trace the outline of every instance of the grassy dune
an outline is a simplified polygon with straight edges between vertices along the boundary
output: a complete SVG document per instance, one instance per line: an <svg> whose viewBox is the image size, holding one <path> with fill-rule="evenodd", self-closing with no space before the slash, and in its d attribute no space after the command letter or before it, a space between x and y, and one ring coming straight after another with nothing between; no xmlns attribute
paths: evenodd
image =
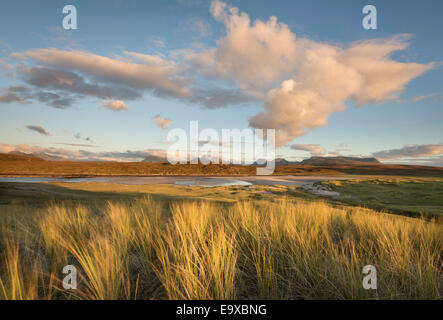
<svg viewBox="0 0 443 320"><path fill-rule="evenodd" d="M127 202L109 202L103 206L64 205L53 203L36 213L22 208L11 207L0 214L0 299L245 299L249 298L272 299L442 299L442 256L443 226L437 222L380 213L366 209L351 207L337 208L320 201L309 202L301 200L245 200L232 203L187 200L162 202L146 197ZM68 264L76 266L79 273L79 286L77 290L66 291L62 287L62 268ZM378 277L378 290L364 290L362 286L362 267L368 264L376 265Z"/></svg>

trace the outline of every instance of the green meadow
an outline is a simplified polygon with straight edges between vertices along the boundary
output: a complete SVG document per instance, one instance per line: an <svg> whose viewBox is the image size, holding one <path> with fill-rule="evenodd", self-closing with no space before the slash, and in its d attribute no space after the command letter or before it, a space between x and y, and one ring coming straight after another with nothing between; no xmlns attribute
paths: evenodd
<svg viewBox="0 0 443 320"><path fill-rule="evenodd" d="M443 215L443 178L428 178L382 177L372 177L374 178L359 179L340 181L325 181L316 184L326 189L335 191L340 193L339 201L346 204L363 206L378 210L386 210L394 213L418 216L421 215L428 216L430 215L439 216Z"/></svg>

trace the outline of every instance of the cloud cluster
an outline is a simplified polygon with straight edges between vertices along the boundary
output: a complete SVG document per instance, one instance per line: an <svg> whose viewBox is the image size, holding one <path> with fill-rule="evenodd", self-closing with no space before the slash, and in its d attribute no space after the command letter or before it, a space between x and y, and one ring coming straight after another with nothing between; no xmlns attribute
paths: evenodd
<svg viewBox="0 0 443 320"><path fill-rule="evenodd" d="M396 36L392 38L361 41L345 45L336 45L317 42L307 39L298 39L286 24L280 22L273 16L267 21L256 20L252 21L246 13L219 0L213 0L210 10L215 19L223 23L226 29L226 36L218 41L218 47L206 50L200 53L187 55L187 59L204 75L210 77L232 79L242 91L244 96L251 100L257 99L264 101L265 110L249 120L250 126L257 128L273 128L277 130L277 145L283 145L315 128L327 125L329 116L335 112L344 110L346 101L353 101L358 105L373 103L382 103L397 98L411 80L433 67L433 64L424 64L400 62L391 58L394 53L408 48L409 35Z"/></svg>
<svg viewBox="0 0 443 320"><path fill-rule="evenodd" d="M178 74L178 67L174 62L165 60L158 56L126 51L121 56L110 58L82 51L72 50L61 50L53 48L41 48L13 54L14 57L23 61L30 60L37 65L18 68L17 72L22 81L29 86L24 92L14 92L9 89L0 96L0 102L5 103L17 102L24 103L35 101L46 103L52 107L61 108L69 107L80 98L88 97L97 98L101 100L112 100L119 101L140 99L145 92L164 98L174 98L183 99L191 97L192 93L189 87L190 80ZM114 107L107 106L114 111L123 105L114 103Z"/></svg>
<svg viewBox="0 0 443 320"><path fill-rule="evenodd" d="M299 50L303 51L303 59L297 73L290 79L284 80L279 88L269 91L265 103L265 111L258 114L250 119L251 127L268 128L273 128L277 130L278 145L283 145L315 128L327 125L329 116L335 112L344 110L346 101L351 100L360 105L371 103L380 103L397 98L408 82L431 68L432 64L403 63L392 60L391 56L395 51L406 49L407 43L405 37L399 37L383 40L371 40L355 43L346 48L316 43L309 41L300 41Z"/></svg>
<svg viewBox="0 0 443 320"><path fill-rule="evenodd" d="M277 146L282 146L318 127L327 126L330 114L345 110L348 100L358 105L375 104L397 99L409 82L433 67L433 63L425 64L396 61L392 55L408 48L410 36L405 35L395 36L391 38L360 41L348 44L329 44L298 37L289 27L272 16L266 21L258 20L252 21L248 14L219 0L212 0L210 12L215 19L224 25L226 32L214 48L187 48L170 52L169 57L126 51L119 56L108 57L84 51L43 48L13 54L16 58L31 62L31 66L19 67L18 73L25 84L30 86L23 91L15 91L10 87L0 95L0 103L40 101L57 108L67 108L81 98L88 97L106 101L105 106L112 110L125 110L127 101L143 98L145 92L159 97L177 99L188 104L195 104L209 108L216 108L254 102L262 103L265 109L248 120L251 127L276 129ZM201 20L195 19L190 22L191 27L202 31L208 26ZM164 129L169 123L159 117L158 124Z"/></svg>

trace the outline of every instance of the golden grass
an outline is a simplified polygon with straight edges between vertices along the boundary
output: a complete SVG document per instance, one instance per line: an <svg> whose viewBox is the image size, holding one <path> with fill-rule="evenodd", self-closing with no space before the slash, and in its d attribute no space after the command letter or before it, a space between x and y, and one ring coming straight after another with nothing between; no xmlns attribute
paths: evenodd
<svg viewBox="0 0 443 320"><path fill-rule="evenodd" d="M209 201L175 201L166 205L148 198L126 203L109 202L105 207L64 206L51 204L34 217L18 212L3 212L1 216L0 246L2 257L0 261L0 299L7 299L286 299L442 299L442 253L443 227L438 222L390 215L355 207L336 208L324 202L312 202L283 200L269 201L243 201L233 204L222 204ZM61 270L68 264L75 265L79 274L78 290L64 290L61 285L64 275ZM376 265L378 278L378 290L365 290L362 286L362 267L368 264Z"/></svg>

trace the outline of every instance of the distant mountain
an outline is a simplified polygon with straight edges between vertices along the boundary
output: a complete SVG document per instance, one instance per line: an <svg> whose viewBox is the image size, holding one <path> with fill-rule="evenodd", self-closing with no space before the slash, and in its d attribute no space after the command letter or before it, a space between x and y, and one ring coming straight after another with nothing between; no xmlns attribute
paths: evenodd
<svg viewBox="0 0 443 320"><path fill-rule="evenodd" d="M28 154L21 152L10 152L8 153L1 153L0 156L0 160L5 161L44 161L44 159L38 157L33 155Z"/></svg>
<svg viewBox="0 0 443 320"><path fill-rule="evenodd" d="M276 158L275 160L275 164L276 166L285 165L295 165L300 164L300 162L294 161L293 162L289 161L284 158ZM259 165L257 163L258 161L255 162L251 165L254 166L266 166L266 161L265 164ZM263 161L263 159L259 160L262 161Z"/></svg>
<svg viewBox="0 0 443 320"><path fill-rule="evenodd" d="M9 154L18 156L22 156L26 157L33 158L40 160L45 160L60 161L64 161L68 160L62 157L56 156L55 156L44 153L26 153L18 151L13 151L8 153Z"/></svg>
<svg viewBox="0 0 443 320"><path fill-rule="evenodd" d="M164 157L152 155L145 157L145 159L140 162L150 162L154 163L167 162L167 159Z"/></svg>
<svg viewBox="0 0 443 320"><path fill-rule="evenodd" d="M382 163L375 158L346 157L325 157L315 156L304 160L299 163L305 165L327 166L340 165L368 165L366 164L372 165L380 164Z"/></svg>
<svg viewBox="0 0 443 320"><path fill-rule="evenodd" d="M291 162L283 158L276 158L275 161L275 165L285 165L294 164L298 164L298 162Z"/></svg>

